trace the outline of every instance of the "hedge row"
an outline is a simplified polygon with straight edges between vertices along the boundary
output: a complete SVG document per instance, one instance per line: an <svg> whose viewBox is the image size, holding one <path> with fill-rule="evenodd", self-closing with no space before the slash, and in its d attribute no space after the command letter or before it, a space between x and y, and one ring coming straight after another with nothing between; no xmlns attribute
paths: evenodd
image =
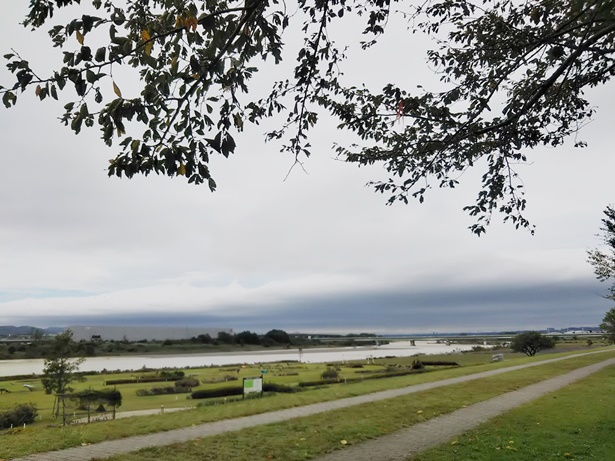
<svg viewBox="0 0 615 461"><path fill-rule="evenodd" d="M199 390L192 392L191 397L193 399L200 399L216 397L222 397L235 395L239 395L243 394L243 387L223 387L225 388L209 389Z"/></svg>
<svg viewBox="0 0 615 461"><path fill-rule="evenodd" d="M421 363L425 366L462 366L458 363L453 361L421 361Z"/></svg>
<svg viewBox="0 0 615 461"><path fill-rule="evenodd" d="M137 396L145 396L162 395L173 394L190 393L193 389L190 387L166 386L168 387L156 387L149 389L139 389L135 392Z"/></svg>
<svg viewBox="0 0 615 461"><path fill-rule="evenodd" d="M199 390L192 392L191 397L193 399L201 399L219 397L223 397L239 395L243 394L243 387L224 387L226 388L211 389ZM290 393L298 392L300 390L287 385L272 383L263 383L263 392Z"/></svg>
<svg viewBox="0 0 615 461"><path fill-rule="evenodd" d="M105 381L103 385L135 384L133 383L149 383L162 382L175 381L183 378L183 375L175 375L177 376L159 377L150 377L134 378L130 378L110 380Z"/></svg>
<svg viewBox="0 0 615 461"><path fill-rule="evenodd" d="M263 391L266 392L289 393L299 392L298 391L298 389L293 387L282 384L270 383L264 383L263 386Z"/></svg>
<svg viewBox="0 0 615 461"><path fill-rule="evenodd" d="M365 380L385 378L402 376L419 373L425 370L419 370L405 369L398 371L392 372L388 372L381 374L377 374L365 376L365 375L356 378L334 379L323 379L315 381L311 381L301 382L298 385L301 387L310 387L327 385L331 384L346 383L359 382Z"/></svg>

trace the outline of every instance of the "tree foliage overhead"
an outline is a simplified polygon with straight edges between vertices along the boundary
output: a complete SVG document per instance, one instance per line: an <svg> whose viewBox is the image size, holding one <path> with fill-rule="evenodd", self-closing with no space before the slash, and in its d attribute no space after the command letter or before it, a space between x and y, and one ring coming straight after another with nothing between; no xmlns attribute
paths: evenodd
<svg viewBox="0 0 615 461"><path fill-rule="evenodd" d="M389 203L414 197L421 201L430 187L455 187L462 172L478 163L485 173L475 202L465 208L476 220L471 230L480 235L496 211L519 227L532 227L523 215L526 203L514 164L526 161L531 147L560 145L590 118L594 109L584 97L584 90L607 82L614 73L615 5L614 0L540 0L521 2L506 0L427 0L421 3L386 0L301 0L292 5L273 0L33 0L23 25L35 29L47 27L53 46L63 49L63 60L50 75L40 75L33 64L15 51L5 55L15 83L0 89L5 107L13 106L22 91L39 97L68 100L61 120L77 134L84 127L98 127L107 146L117 144L118 155L109 162L109 175L128 176L152 173L185 176L189 182L217 188L208 166L212 155L228 156L236 150L236 136L248 122L255 124L281 113L281 125L267 133L267 138L283 140L283 149L298 159L310 155L309 130L323 117L334 117L341 128L353 133L356 143L334 147L341 158L359 165L384 164L391 179L373 184L376 190L389 195ZM393 15L408 20L407 36L399 40L402 47L411 47L417 31L435 39L427 58L446 88L437 91L405 86L404 75L380 89L346 83L342 75L347 48L365 50L377 44ZM295 68L287 75L271 72L270 94L261 96L250 80L266 60L273 65L283 60L283 34L302 35L305 45L297 52ZM348 19L363 21L363 37L333 40L330 31L346 28ZM135 78L130 84L116 76L120 67L134 70ZM56 24L53 15L60 9L70 11L71 21ZM136 84L141 85L136 93L121 90Z"/></svg>

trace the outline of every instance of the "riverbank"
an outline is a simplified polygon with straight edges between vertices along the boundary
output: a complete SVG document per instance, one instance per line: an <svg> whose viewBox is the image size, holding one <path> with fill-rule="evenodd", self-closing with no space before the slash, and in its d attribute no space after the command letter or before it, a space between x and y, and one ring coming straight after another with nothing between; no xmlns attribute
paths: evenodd
<svg viewBox="0 0 615 461"><path fill-rule="evenodd" d="M315 363L342 362L356 360L367 360L371 358L404 357L421 354L446 354L471 350L477 347L485 347L478 344L464 344L448 345L432 341L416 341L414 347L410 341L400 341L380 346L370 346L294 349L263 350L257 351L222 352L162 355L152 354L99 357L88 357L80 367L81 372L126 371L143 369L186 368L281 362L296 362ZM41 374L44 366L44 359L24 359L20 360L0 360L0 376L7 376Z"/></svg>

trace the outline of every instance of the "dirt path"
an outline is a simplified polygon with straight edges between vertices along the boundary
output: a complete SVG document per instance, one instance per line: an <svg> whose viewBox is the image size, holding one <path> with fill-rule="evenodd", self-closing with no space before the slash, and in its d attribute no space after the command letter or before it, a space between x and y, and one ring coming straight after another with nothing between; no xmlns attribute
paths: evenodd
<svg viewBox="0 0 615 461"><path fill-rule="evenodd" d="M615 365L615 359L611 359L579 369L473 405L413 426L409 428L354 446L334 452L315 461L402 461L410 459L423 451L436 446L464 433L501 414L566 386L606 367Z"/></svg>
<svg viewBox="0 0 615 461"><path fill-rule="evenodd" d="M365 403L373 402L450 385L470 381L585 355L606 352L598 351L545 360L529 364L509 367L397 389L393 389L359 396L238 418L230 419L152 434L131 437L57 451L30 455L12 461L89 461L94 458L101 459L153 446L162 446L225 433L265 424L275 423ZM445 441L496 415L555 390L614 363L615 359L610 359L528 387L435 419L400 432L330 454L319 461L403 460L412 454L429 447L424 444L427 438L424 434L429 434L429 441L440 440ZM433 421L443 425L430 427ZM413 430L419 435L410 436Z"/></svg>

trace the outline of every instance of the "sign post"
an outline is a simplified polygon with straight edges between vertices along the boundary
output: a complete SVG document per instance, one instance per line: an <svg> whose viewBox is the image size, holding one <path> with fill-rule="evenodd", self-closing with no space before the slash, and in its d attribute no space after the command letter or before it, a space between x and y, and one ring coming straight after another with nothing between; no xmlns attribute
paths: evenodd
<svg viewBox="0 0 615 461"><path fill-rule="evenodd" d="M263 389L263 380L262 375L261 377L243 378L243 395L244 399L247 395L255 393L260 393L262 397Z"/></svg>

